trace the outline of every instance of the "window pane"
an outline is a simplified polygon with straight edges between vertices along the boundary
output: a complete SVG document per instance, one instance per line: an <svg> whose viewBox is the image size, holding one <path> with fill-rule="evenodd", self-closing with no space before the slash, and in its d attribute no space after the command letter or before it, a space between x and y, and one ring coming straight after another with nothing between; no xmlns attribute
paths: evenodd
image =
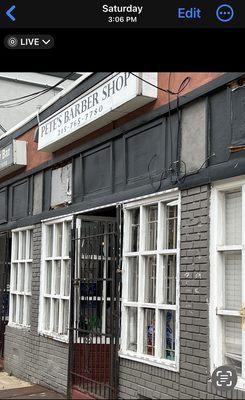
<svg viewBox="0 0 245 400"><path fill-rule="evenodd" d="M228 364L234 367L239 375L241 375L241 370L242 364L241 366L242 354L242 332L241 317L225 317L224 320L225 342L225 355L227 364Z"/></svg>
<svg viewBox="0 0 245 400"><path fill-rule="evenodd" d="M143 334L144 346L143 350L144 354L146 354L154 356L155 354L155 310L151 309L144 309L144 329Z"/></svg>
<svg viewBox="0 0 245 400"><path fill-rule="evenodd" d="M161 332L162 334L162 342L163 346L162 350L162 358L170 360L175 360L175 311L171 310L167 310L165 311L160 311L161 318L160 319L162 322Z"/></svg>
<svg viewBox="0 0 245 400"><path fill-rule="evenodd" d="M241 258L241 254L233 253L226 253L225 256L225 308L229 310L240 310L242 305L242 275Z"/></svg>
<svg viewBox="0 0 245 400"><path fill-rule="evenodd" d="M129 259L128 260L128 280L129 278L128 285L128 300L131 301L138 301L138 274L139 262L138 257L133 257Z"/></svg>
<svg viewBox="0 0 245 400"><path fill-rule="evenodd" d="M19 286L18 290L21 292L25 291L24 290L25 276L25 265L24 263L20 263L19 266L19 276L18 280Z"/></svg>
<svg viewBox="0 0 245 400"><path fill-rule="evenodd" d="M229 245L241 244L242 232L242 221L241 217L242 213L242 201L241 190L236 192L228 193L225 194L225 207L226 227L225 231L226 235L226 244Z"/></svg>
<svg viewBox="0 0 245 400"><path fill-rule="evenodd" d="M170 255L168 256L164 256L163 259L163 285L164 283L163 294L164 294L163 301L164 304L176 304L176 256L174 255Z"/></svg>
<svg viewBox="0 0 245 400"><path fill-rule="evenodd" d="M12 301L12 321L15 322L16 322L16 297L17 297L16 295L12 295L11 297Z"/></svg>
<svg viewBox="0 0 245 400"><path fill-rule="evenodd" d="M71 224L70 222L66 222L65 225L65 232L66 232L65 236L63 240L64 256L70 257L71 243Z"/></svg>
<svg viewBox="0 0 245 400"><path fill-rule="evenodd" d="M56 256L61 256L62 254L62 232L63 224L61 223L59 223L55 225L56 229Z"/></svg>
<svg viewBox="0 0 245 400"><path fill-rule="evenodd" d="M32 276L32 264L30 263L26 263L26 272L25 276L26 292L31 292Z"/></svg>
<svg viewBox="0 0 245 400"><path fill-rule="evenodd" d="M51 294L52 277L52 261L46 261L46 271L45 288L45 294Z"/></svg>
<svg viewBox="0 0 245 400"><path fill-rule="evenodd" d="M19 232L15 232L17 233L13 233L13 252L12 259L14 260L18 260L19 246Z"/></svg>
<svg viewBox="0 0 245 400"><path fill-rule="evenodd" d="M45 298L44 301L44 329L48 331L50 330L50 314L51 300L49 298Z"/></svg>
<svg viewBox="0 0 245 400"><path fill-rule="evenodd" d="M133 351L137 351L137 320L138 322L137 315L137 308L132 307L128 307L130 308L127 308L128 316L128 332L127 349Z"/></svg>
<svg viewBox="0 0 245 400"><path fill-rule="evenodd" d="M46 256L48 257L52 257L53 253L53 225L47 225L46 229L47 229L47 236L46 251L47 249Z"/></svg>
<svg viewBox="0 0 245 400"><path fill-rule="evenodd" d="M28 253L27 257L28 259L32 259L33 257L33 232L31 229L29 232L29 238L28 249Z"/></svg>
<svg viewBox="0 0 245 400"><path fill-rule="evenodd" d="M146 257L145 258L145 302L150 303L155 303L156 301L156 256L148 256Z"/></svg>
<svg viewBox="0 0 245 400"><path fill-rule="evenodd" d="M154 205L146 207L147 211L147 219L146 240L146 250L156 250L157 248L157 230L158 210L158 205Z"/></svg>
<svg viewBox="0 0 245 400"><path fill-rule="evenodd" d="M18 264L14 263L13 265L12 263L12 291L16 291L17 290L18 274Z"/></svg>
<svg viewBox="0 0 245 400"><path fill-rule="evenodd" d="M62 334L66 335L68 333L68 329L69 321L68 322L69 314L69 301L64 300L63 303L63 321L62 319L63 325Z"/></svg>
<svg viewBox="0 0 245 400"><path fill-rule="evenodd" d="M59 319L59 301L58 299L54 299L53 302L53 309L54 307L53 314L53 318L54 324L53 331L57 333L58 333Z"/></svg>
<svg viewBox="0 0 245 400"><path fill-rule="evenodd" d="M131 240L130 247L129 251L134 252L140 251L139 250L139 236L140 218L140 210L141 209L137 208L130 211L131 219Z"/></svg>
<svg viewBox="0 0 245 400"><path fill-rule="evenodd" d="M167 236L166 242L168 250L169 249L176 249L177 247L177 206L172 206L168 205L170 206L166 206L166 214L167 212L166 219L166 238Z"/></svg>
<svg viewBox="0 0 245 400"><path fill-rule="evenodd" d="M26 231L22 231L21 233L20 231L21 247L21 257L19 258L23 259L21 260L26 259Z"/></svg>
<svg viewBox="0 0 245 400"><path fill-rule="evenodd" d="M22 295L17 296L19 297L19 324L23 324L23 318L24 302L24 296Z"/></svg>
<svg viewBox="0 0 245 400"><path fill-rule="evenodd" d="M55 275L54 279L55 279L54 285L55 285L54 289L54 293L55 295L59 295L60 293L61 277L61 261L55 261L54 263Z"/></svg>
<svg viewBox="0 0 245 400"><path fill-rule="evenodd" d="M25 296L26 308L26 325L30 325L31 321L31 297L29 296Z"/></svg>
<svg viewBox="0 0 245 400"><path fill-rule="evenodd" d="M70 261L65 261L64 264L64 296L69 296L70 290Z"/></svg>

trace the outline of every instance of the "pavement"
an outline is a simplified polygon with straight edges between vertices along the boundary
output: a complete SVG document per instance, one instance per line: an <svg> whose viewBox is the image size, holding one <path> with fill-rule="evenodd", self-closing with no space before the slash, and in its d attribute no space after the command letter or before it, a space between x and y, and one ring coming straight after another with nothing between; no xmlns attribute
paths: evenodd
<svg viewBox="0 0 245 400"><path fill-rule="evenodd" d="M13 376L8 375L6 372L0 372L0 399L65 399L67 398L54 391L45 388L39 385L33 384L19 379Z"/></svg>

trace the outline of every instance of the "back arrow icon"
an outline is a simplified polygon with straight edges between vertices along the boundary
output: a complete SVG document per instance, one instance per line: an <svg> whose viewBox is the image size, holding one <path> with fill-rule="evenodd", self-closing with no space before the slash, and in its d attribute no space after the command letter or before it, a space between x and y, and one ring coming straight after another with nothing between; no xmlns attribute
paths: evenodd
<svg viewBox="0 0 245 400"><path fill-rule="evenodd" d="M13 11L15 10L16 6L15 5L11 6L6 12L6 15L13 21L17 20L16 19L12 14Z"/></svg>

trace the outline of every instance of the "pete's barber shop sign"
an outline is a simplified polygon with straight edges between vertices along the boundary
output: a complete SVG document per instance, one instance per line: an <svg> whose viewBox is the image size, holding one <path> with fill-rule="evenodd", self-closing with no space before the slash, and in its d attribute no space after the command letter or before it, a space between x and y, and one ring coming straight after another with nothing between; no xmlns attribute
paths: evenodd
<svg viewBox="0 0 245 400"><path fill-rule="evenodd" d="M38 149L46 151L54 151L82 137L95 130L100 128L157 98L157 89L138 78L142 78L157 86L157 73L134 73L134 75L128 72L113 74L92 88L87 92L65 107L45 120L40 122L39 127Z"/></svg>

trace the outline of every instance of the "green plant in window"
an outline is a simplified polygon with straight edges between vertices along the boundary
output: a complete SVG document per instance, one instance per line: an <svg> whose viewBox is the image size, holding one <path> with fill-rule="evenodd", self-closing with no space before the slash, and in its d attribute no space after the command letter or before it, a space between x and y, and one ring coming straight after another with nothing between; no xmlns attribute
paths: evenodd
<svg viewBox="0 0 245 400"><path fill-rule="evenodd" d="M99 330L101 326L101 319L95 315L91 317L90 317L88 321L88 330L90 331Z"/></svg>

